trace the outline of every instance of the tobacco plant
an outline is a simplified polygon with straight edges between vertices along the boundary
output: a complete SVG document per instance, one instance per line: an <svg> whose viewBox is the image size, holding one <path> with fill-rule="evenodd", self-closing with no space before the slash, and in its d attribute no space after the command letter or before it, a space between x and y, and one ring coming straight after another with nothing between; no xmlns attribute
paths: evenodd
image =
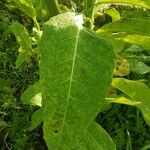
<svg viewBox="0 0 150 150"><path fill-rule="evenodd" d="M150 49L149 45L150 37L150 17L149 12L150 6L150 2L146 0L85 0L80 2L67 0L63 1L57 1L39 0L38 3L34 0L14 0L10 5L13 9L17 8L32 19L33 24L32 34L29 33L25 26L16 21L13 22L10 28L20 46L18 56L16 62L16 68L19 69L25 62L30 64L34 55L39 63L39 80L25 90L22 94L20 98L24 104L31 105L36 105L39 109L35 111L32 115L30 126L27 130L31 131L42 123L43 133L44 139L49 150L116 150L115 144L108 133L95 121L96 116L101 112L105 110L113 103L117 103L135 106L140 109L147 124L150 125L150 91L148 82L137 80L130 80L126 78L131 72L137 73L143 75L150 72L150 67L146 64L149 60L149 56L144 55L143 51L144 50L148 53ZM122 9L130 9L124 13ZM139 56L137 52L143 53Z"/></svg>

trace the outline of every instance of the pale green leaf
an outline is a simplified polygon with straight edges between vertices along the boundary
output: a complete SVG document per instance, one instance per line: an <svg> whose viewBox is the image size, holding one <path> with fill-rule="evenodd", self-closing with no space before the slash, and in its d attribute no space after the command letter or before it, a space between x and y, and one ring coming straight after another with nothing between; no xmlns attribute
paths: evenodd
<svg viewBox="0 0 150 150"><path fill-rule="evenodd" d="M32 85L27 88L22 94L21 96L21 100L22 100L24 104L28 104L33 105L41 106L42 96L41 95L41 91L40 82L38 81L36 82Z"/></svg>
<svg viewBox="0 0 150 150"><path fill-rule="evenodd" d="M115 3L122 4L128 4L140 6L145 8L150 9L150 1L148 0L96 0L96 3L103 4Z"/></svg>
<svg viewBox="0 0 150 150"><path fill-rule="evenodd" d="M31 0L14 0L14 3L18 6L21 11L22 11L27 15L33 19L35 24L38 29L39 29L39 27L38 23L36 19L36 10L34 8Z"/></svg>
<svg viewBox="0 0 150 150"><path fill-rule="evenodd" d="M88 142L86 138L86 133L88 128L100 110L105 101L106 90L111 83L113 67L113 54L112 50L110 46L104 38L99 37L94 33L82 27L82 16L77 16L73 13L65 13L52 18L46 23L42 37L40 42L39 49L41 53L40 72L40 77L42 92L43 124L44 138L46 142L49 149L60 149L64 150L77 149L87 150L88 147L94 145L95 141ZM96 146L92 149L98 150Z"/></svg>
<svg viewBox="0 0 150 150"><path fill-rule="evenodd" d="M110 8L112 9L106 9L105 11L107 14L111 16L112 20L112 21L116 21L120 20L120 15L118 11L114 8Z"/></svg>
<svg viewBox="0 0 150 150"><path fill-rule="evenodd" d="M139 44L137 45L141 46L141 48L148 50L150 50L150 36L140 35L125 35L121 37L123 41L133 44Z"/></svg>
<svg viewBox="0 0 150 150"><path fill-rule="evenodd" d="M150 27L149 29L150 23L150 18L148 17L143 17L143 18L125 19L118 21L110 23L105 25L100 29L96 32L99 34L106 34L106 33L113 37L117 40L118 40L133 44L137 44L137 45L141 46L141 48L149 50L150 48ZM116 44L111 43L114 45Z"/></svg>
<svg viewBox="0 0 150 150"><path fill-rule="evenodd" d="M100 30L102 32L107 32L118 33L121 32L119 33L138 35L150 36L150 27L149 29L150 23L150 17L143 17L143 18L125 19L115 22L110 23L103 26Z"/></svg>
<svg viewBox="0 0 150 150"><path fill-rule="evenodd" d="M112 83L112 87L113 86L117 88L123 92L130 97L128 98L121 98L113 100L115 102L130 105L134 105L138 107L142 111L144 118L148 125L150 125L150 99L149 101L150 95L150 88L148 87L143 83L136 81L132 81L127 79L119 78L114 78Z"/></svg>
<svg viewBox="0 0 150 150"><path fill-rule="evenodd" d="M36 17L36 13L35 9L34 9L31 1L29 0L14 0L14 1L19 8L21 10L26 14L32 18L35 18Z"/></svg>
<svg viewBox="0 0 150 150"><path fill-rule="evenodd" d="M19 53L18 57L16 61L16 67L19 68L22 63L26 61L28 62L29 61L32 50L32 42L28 33L28 32L25 27L21 24L17 22L15 22L11 25L11 29L16 38L17 41L20 46L19 51Z"/></svg>
<svg viewBox="0 0 150 150"><path fill-rule="evenodd" d="M125 104L127 105L134 106L138 105L142 102L139 102L133 101L124 97L119 97L117 98L107 98L111 103L114 102L114 103Z"/></svg>

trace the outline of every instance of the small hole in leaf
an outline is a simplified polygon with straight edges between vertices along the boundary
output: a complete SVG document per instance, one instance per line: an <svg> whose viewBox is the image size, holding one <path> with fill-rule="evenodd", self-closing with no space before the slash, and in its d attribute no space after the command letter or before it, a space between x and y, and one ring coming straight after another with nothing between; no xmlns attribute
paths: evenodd
<svg viewBox="0 0 150 150"><path fill-rule="evenodd" d="M58 130L53 131L56 133L58 133Z"/></svg>

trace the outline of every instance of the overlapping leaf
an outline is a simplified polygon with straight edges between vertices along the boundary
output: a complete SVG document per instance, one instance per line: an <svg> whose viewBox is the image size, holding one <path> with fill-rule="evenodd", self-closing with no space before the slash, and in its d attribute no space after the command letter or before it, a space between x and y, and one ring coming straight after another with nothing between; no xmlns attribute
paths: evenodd
<svg viewBox="0 0 150 150"><path fill-rule="evenodd" d="M113 66L113 55L112 50L105 39L98 37L93 33L82 27L82 17L77 16L73 13L65 13L52 18L46 23L39 47L41 53L40 72L40 78L42 93L43 123L44 137L46 141L48 148L53 150L57 149L68 150L72 149L79 150L86 150L90 147L94 150L101 150L101 146L102 145L98 144L100 139L97 137L100 135L93 135L87 136L88 129L105 101L106 90L110 83L111 82ZM110 144L110 149L115 149L114 145ZM97 130L92 127L94 131ZM104 144L106 141L104 139Z"/></svg>
<svg viewBox="0 0 150 150"><path fill-rule="evenodd" d="M127 95L130 96L126 98L124 97L117 98L111 101L118 103L130 105L138 107L142 112L146 122L147 122L148 125L150 125L150 94L150 89L143 83L137 81L133 81L121 78L117 78L113 79L112 85L122 91Z"/></svg>
<svg viewBox="0 0 150 150"><path fill-rule="evenodd" d="M96 0L96 3L101 3L99 4L107 3L105 4L110 3L126 4L129 4L143 7L149 9L150 9L150 1L148 0Z"/></svg>
<svg viewBox="0 0 150 150"><path fill-rule="evenodd" d="M110 23L105 25L98 31L96 31L100 34L103 33L103 34L108 32L112 34L114 38L127 42L133 44L137 44L141 46L142 48L147 49L149 50L150 44L149 42L150 38L150 28L149 30L150 22L150 18L148 17L144 17L140 18L124 19L122 20Z"/></svg>
<svg viewBox="0 0 150 150"><path fill-rule="evenodd" d="M37 28L39 29L39 25L36 19L36 10L34 8L31 0L14 0L14 3L18 6L21 11L22 11L27 15L32 18Z"/></svg>
<svg viewBox="0 0 150 150"><path fill-rule="evenodd" d="M28 104L33 105L41 106L42 96L41 95L41 91L40 82L38 81L36 82L32 85L27 88L22 94L21 96L21 100L22 100L24 104Z"/></svg>
<svg viewBox="0 0 150 150"><path fill-rule="evenodd" d="M32 42L28 33L28 32L25 27L21 24L17 22L15 22L11 25L11 29L16 38L16 39L20 46L19 50L19 54L16 61L16 67L19 68L23 62L27 61L27 62L29 61L32 50Z"/></svg>

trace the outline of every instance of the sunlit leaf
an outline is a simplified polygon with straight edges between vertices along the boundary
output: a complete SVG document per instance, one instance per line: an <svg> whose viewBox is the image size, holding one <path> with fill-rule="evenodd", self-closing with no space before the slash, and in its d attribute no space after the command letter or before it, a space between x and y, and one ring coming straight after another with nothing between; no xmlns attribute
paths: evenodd
<svg viewBox="0 0 150 150"><path fill-rule="evenodd" d="M82 26L82 16L77 16L73 13L65 13L52 18L46 23L42 37L40 42L39 49L41 53L40 70L40 79L42 91L43 124L44 138L49 149L60 149L64 150L77 149L87 150L87 148L93 146L92 150L101 150L102 145L97 147L96 143L101 142L93 140L89 142L89 138L86 133L89 127L104 103L105 99L106 90L111 82L113 67L113 54L112 50L110 46L105 39L98 36ZM100 139L95 135L97 140ZM114 149L113 144L111 149Z"/></svg>
<svg viewBox="0 0 150 150"><path fill-rule="evenodd" d="M147 36L145 35L149 36L150 34L150 27L149 29L150 23L150 18L148 17L144 17L142 18L128 19L124 19L119 21L110 23L103 26L100 30L102 32L106 32L106 31L114 33L118 33L120 32L125 34L129 34L138 35L136 34Z"/></svg>
<svg viewBox="0 0 150 150"><path fill-rule="evenodd" d="M32 18L35 23L35 24L37 27L38 28L39 28L38 21L37 23L36 16L36 11L33 6L32 1L33 0L14 0L15 4L19 7L19 9L25 13L27 15Z"/></svg>
<svg viewBox="0 0 150 150"><path fill-rule="evenodd" d="M104 4L113 3L124 4L128 4L140 6L145 8L150 9L150 1L148 0L96 0L96 3L100 3L101 4L106 3Z"/></svg>
<svg viewBox="0 0 150 150"><path fill-rule="evenodd" d="M112 9L108 9L104 11L112 17L112 21L116 21L120 20L120 15L118 11L114 8L110 8Z"/></svg>
<svg viewBox="0 0 150 150"><path fill-rule="evenodd" d="M121 37L123 41L133 44L139 44L137 45L141 46L141 48L148 50L150 50L150 36L140 35L126 35L122 37Z"/></svg>
<svg viewBox="0 0 150 150"><path fill-rule="evenodd" d="M38 81L36 82L32 85L27 88L22 94L21 96L21 100L22 100L24 104L28 104L33 105L41 106L42 96L41 95L41 91L40 82Z"/></svg>
<svg viewBox="0 0 150 150"><path fill-rule="evenodd" d="M23 62L27 61L28 62L29 62L31 53L32 51L32 42L28 33L28 32L25 27L21 24L17 22L15 22L11 25L11 29L16 38L17 41L20 46L19 50L19 54L17 59L16 62L16 68L19 68Z"/></svg>
<svg viewBox="0 0 150 150"><path fill-rule="evenodd" d="M100 29L96 32L99 34L104 34L108 33L114 38L117 40L123 41L128 43L140 45L142 49L143 48L149 50L150 48L150 27L149 29L150 23L150 18L148 17L143 17L143 18L125 19L118 21L110 23L105 25ZM115 45L115 43L111 43L114 45Z"/></svg>
<svg viewBox="0 0 150 150"><path fill-rule="evenodd" d="M143 83L136 81L132 81L127 79L119 78L114 78L112 84L112 85L120 90L125 93L125 94L129 96L129 98L122 98L122 97L118 99L111 99L113 102L125 104L130 105L136 106L142 111L144 118L148 125L150 125L150 100L149 102L150 94L150 88L148 87Z"/></svg>

